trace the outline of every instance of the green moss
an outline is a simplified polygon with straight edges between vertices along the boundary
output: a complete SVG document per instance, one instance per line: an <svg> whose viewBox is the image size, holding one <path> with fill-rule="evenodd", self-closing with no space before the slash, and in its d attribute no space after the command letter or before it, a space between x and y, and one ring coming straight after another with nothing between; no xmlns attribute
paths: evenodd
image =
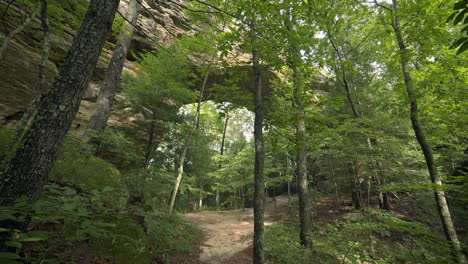
<svg viewBox="0 0 468 264"><path fill-rule="evenodd" d="M3 127L0 127L0 146L4 146L8 143L9 139L13 136L13 130L8 129ZM1 106L0 108L1 110Z"/></svg>
<svg viewBox="0 0 468 264"><path fill-rule="evenodd" d="M51 173L50 178L56 180L66 181L83 187L89 189L102 189L105 187L112 187L118 189L122 187L123 181L121 173L110 163L100 158L91 155L90 150L87 145L78 140L70 138L67 138L63 145L58 158Z"/></svg>
<svg viewBox="0 0 468 264"><path fill-rule="evenodd" d="M100 254L110 257L118 264L135 264L133 263L143 264L150 263L151 259L151 253L149 247L149 240L143 229L138 225L129 219L110 217L105 222L116 225L112 229L112 231L115 236L107 238L91 239L90 244L91 248Z"/></svg>

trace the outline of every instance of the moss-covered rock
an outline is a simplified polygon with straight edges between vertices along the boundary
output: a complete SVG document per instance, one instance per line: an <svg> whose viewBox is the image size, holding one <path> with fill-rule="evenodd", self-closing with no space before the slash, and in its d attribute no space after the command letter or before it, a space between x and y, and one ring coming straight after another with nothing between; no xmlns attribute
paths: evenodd
<svg viewBox="0 0 468 264"><path fill-rule="evenodd" d="M119 170L115 168L112 164L100 158L91 155L90 148L79 140L71 138L67 138L63 145L57 160L51 173L50 178L54 180L58 180L72 183L87 189L102 189L105 187L111 187L117 189L123 189L123 177Z"/></svg>
<svg viewBox="0 0 468 264"><path fill-rule="evenodd" d="M96 253L104 255L112 259L116 264L146 264L151 262L151 252L149 246L149 241L148 237L142 228L142 227L130 220L131 219L110 217L105 222L116 225L112 229L114 236L107 238L92 238L90 242L91 248L96 251Z"/></svg>

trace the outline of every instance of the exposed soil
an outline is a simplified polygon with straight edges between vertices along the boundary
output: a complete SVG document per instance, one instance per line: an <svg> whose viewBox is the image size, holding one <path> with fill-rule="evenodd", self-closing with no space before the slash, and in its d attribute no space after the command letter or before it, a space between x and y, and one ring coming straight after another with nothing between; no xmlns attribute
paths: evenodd
<svg viewBox="0 0 468 264"><path fill-rule="evenodd" d="M206 211L194 213L189 213L185 215L185 220L198 226L200 230L204 233L205 240L200 246L201 251L199 259L201 263L211 264L230 263L242 264L245 263L252 263L253 214L253 211L250 207L243 210L217 211ZM272 198L267 198L265 210L265 226L271 225L286 217L288 210L288 199L287 195L276 196L276 209Z"/></svg>
<svg viewBox="0 0 468 264"><path fill-rule="evenodd" d="M253 235L253 209L245 209L244 211L240 210L222 211L207 211L185 214L185 220L198 226L204 236L199 246L200 247L199 262L194 263L211 264L245 264L252 263L253 249L252 243ZM314 223L319 224L329 224L347 219L353 215L358 213L350 207L351 200L343 196L337 199L333 196L325 196L314 202ZM267 198L265 213L265 227L276 223L283 219L290 217L294 218L298 216L297 202L293 205L291 215L288 214L288 199L287 195L276 196L276 210L272 198ZM296 195L292 200L298 200Z"/></svg>

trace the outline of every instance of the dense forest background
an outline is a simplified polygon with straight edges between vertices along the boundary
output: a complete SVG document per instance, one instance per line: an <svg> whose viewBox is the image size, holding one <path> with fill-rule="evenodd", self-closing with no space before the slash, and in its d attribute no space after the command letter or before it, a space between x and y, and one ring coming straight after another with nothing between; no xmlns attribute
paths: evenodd
<svg viewBox="0 0 468 264"><path fill-rule="evenodd" d="M467 242L468 94L468 0L314 0L229 1L221 0L0 0L0 263L426 263L466 263ZM221 229L234 228L238 224L247 226L241 238L227 237L232 252L207 257L209 241L219 235L220 240L209 248L222 248L221 233L207 232L206 226L226 221L231 215L234 220Z"/></svg>

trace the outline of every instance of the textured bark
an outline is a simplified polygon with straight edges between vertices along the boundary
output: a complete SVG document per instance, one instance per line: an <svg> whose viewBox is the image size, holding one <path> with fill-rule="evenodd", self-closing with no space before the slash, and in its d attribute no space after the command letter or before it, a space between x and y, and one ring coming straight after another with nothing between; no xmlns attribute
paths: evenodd
<svg viewBox="0 0 468 264"><path fill-rule="evenodd" d="M360 180L360 169L359 162L354 162L350 164L352 168L353 179L352 190L352 199L353 207L356 209L361 209L363 204L362 201L361 187Z"/></svg>
<svg viewBox="0 0 468 264"><path fill-rule="evenodd" d="M169 208L169 213L172 214L174 206L179 187L183 176L184 166L186 156L191 144L192 138L198 127L199 127L200 111L202 101L208 78L208 72L203 81L202 87L197 106L197 110L194 122L191 130L187 138L180 160L179 164L178 173L173 191L171 197Z"/></svg>
<svg viewBox="0 0 468 264"><path fill-rule="evenodd" d="M293 90L294 101L293 105L296 111L297 118L296 125L296 173L298 181L299 207L300 229L300 238L301 244L307 248L312 248L312 242L310 237L311 233L311 227L312 223L309 196L309 185L307 173L307 141L304 106L302 100L303 91L302 86L302 80L296 67L292 64L293 73L294 91Z"/></svg>
<svg viewBox="0 0 468 264"><path fill-rule="evenodd" d="M2 46L0 48L0 62L4 57L4 53L8 47L10 42L13 38L27 27L32 21L36 16L36 14L35 13L31 13L25 20L24 22L8 34L4 40L4 42Z"/></svg>
<svg viewBox="0 0 468 264"><path fill-rule="evenodd" d="M305 118L305 110L302 98L304 93L302 76L297 67L297 63L301 60L301 54L299 49L295 46L291 46L293 53L288 63L293 72L293 106L295 110L296 120L295 128L296 127L295 141L296 147L296 172L298 183L299 209L300 227L300 241L303 246L307 248L312 248L311 231L311 227L312 223L311 218L311 211L309 197L309 186L307 164L307 136ZM293 32L294 30L292 25L294 18L288 11L284 24L288 31Z"/></svg>
<svg viewBox="0 0 468 264"><path fill-rule="evenodd" d="M296 161L297 165L296 170L298 180L299 202L300 230L300 236L301 244L308 248L312 248L312 243L310 238L311 232L311 220L309 200L309 193L306 162L307 164L307 151L305 142L306 140L306 128L305 123L303 119L298 120L296 127ZM296 104L298 103L297 96L296 98Z"/></svg>
<svg viewBox="0 0 468 264"><path fill-rule="evenodd" d="M152 152L153 152L154 141L155 125L156 127L155 121L156 123L156 111L154 110L153 109L152 118L150 121L150 127L148 133L148 139L145 156L145 166L148 167L151 157Z"/></svg>
<svg viewBox="0 0 468 264"><path fill-rule="evenodd" d="M409 54L404 41L400 27L400 23L398 13L398 4L397 0L392 0L393 4L393 9L392 13L393 17L392 25L400 51L400 56L402 71L410 105L410 117L413 129L418 142L424 155L430 178L432 183L438 186L442 186L442 182L437 170L434 159L431 146L427 140L419 118L417 99L414 89L408 63ZM446 238L452 245L458 263L466 264L466 259L457 236L455 228L453 224L451 216L446 199L444 191L440 190L435 190L434 193L438 211Z"/></svg>
<svg viewBox="0 0 468 264"><path fill-rule="evenodd" d="M224 126L221 144L220 153L221 158L224 154L224 150L225 140L228 123L229 118L229 114L226 110L226 113ZM220 195L219 189L219 185L218 188L216 190L216 195L215 199L216 205L217 210L219 210L220 203L220 199L219 195ZM220 161L219 165L219 169L223 168L222 167L222 161Z"/></svg>
<svg viewBox="0 0 468 264"><path fill-rule="evenodd" d="M137 21L140 7L139 0L130 0L127 11L126 20L132 23L125 22L121 31L109 65L104 82L97 99L96 106L89 123L89 129L97 131L102 131L105 129L111 110L114 101L114 97L118 89L120 79L130 46L132 37L134 30L134 26Z"/></svg>
<svg viewBox="0 0 468 264"><path fill-rule="evenodd" d="M250 31L251 39L253 46L252 54L253 64L254 86L254 114L255 112L254 129L255 155L254 172L254 242L253 240L254 249L253 264L264 264L264 203L265 199L264 194L264 177L263 173L264 167L264 153L263 130L263 104L260 68L259 53L256 49L257 36L253 26Z"/></svg>
<svg viewBox="0 0 468 264"><path fill-rule="evenodd" d="M70 49L49 93L44 97L37 113L31 123L31 127L25 134L22 141L18 146L15 155L10 161L1 181L1 192L2 204L8 204L14 199L26 194L30 201L37 200L45 183L62 144L63 138L69 129L81 102L83 93L88 84L96 65L103 46L111 30L114 17L120 0L92 0L76 37Z"/></svg>

